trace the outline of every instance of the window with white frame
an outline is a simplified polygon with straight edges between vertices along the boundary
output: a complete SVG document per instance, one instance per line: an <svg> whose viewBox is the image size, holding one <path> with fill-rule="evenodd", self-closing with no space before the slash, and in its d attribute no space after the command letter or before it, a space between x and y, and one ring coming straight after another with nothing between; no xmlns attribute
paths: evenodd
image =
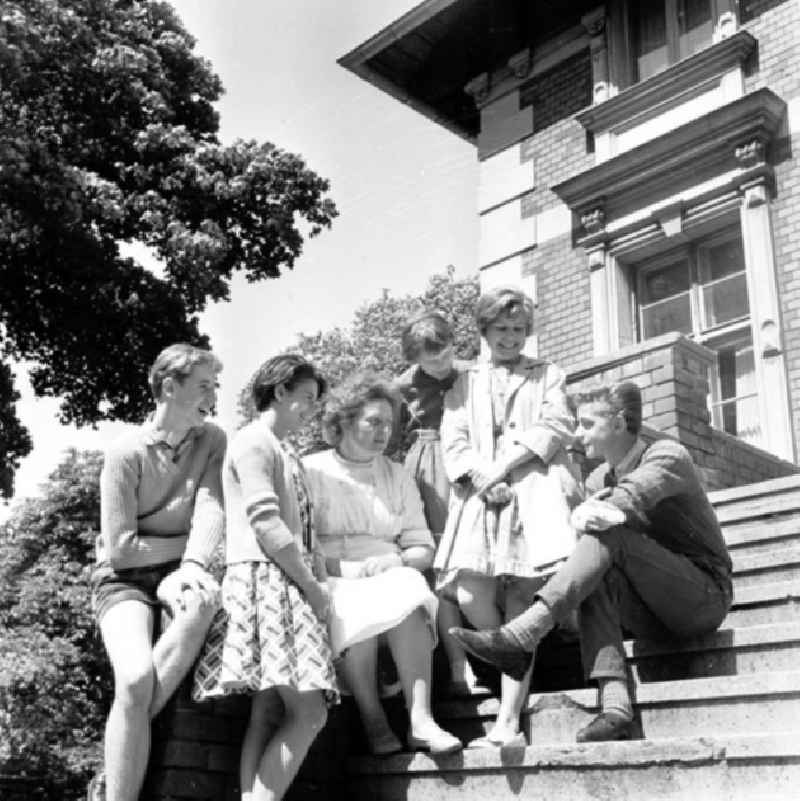
<svg viewBox="0 0 800 801"><path fill-rule="evenodd" d="M628 22L632 55L634 81L642 81L680 60L712 44L716 17L729 3L718 0L628 0Z"/></svg>
<svg viewBox="0 0 800 801"><path fill-rule="evenodd" d="M716 363L709 378L710 388L709 402L714 426L754 444L759 444L761 432L758 420L758 403L743 247L739 229L735 227L673 250L635 266L639 334L642 341L670 332L684 333L714 350L717 355Z"/></svg>

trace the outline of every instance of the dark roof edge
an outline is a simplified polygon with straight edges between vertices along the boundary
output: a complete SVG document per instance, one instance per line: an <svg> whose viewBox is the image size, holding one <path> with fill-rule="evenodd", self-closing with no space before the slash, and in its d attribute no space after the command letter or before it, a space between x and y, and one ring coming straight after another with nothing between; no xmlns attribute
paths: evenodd
<svg viewBox="0 0 800 801"><path fill-rule="evenodd" d="M358 67L393 43L412 31L444 9L461 0L424 0L420 4L412 8L401 17L393 22L364 42L354 48L346 54L337 59L338 64L358 74Z"/></svg>

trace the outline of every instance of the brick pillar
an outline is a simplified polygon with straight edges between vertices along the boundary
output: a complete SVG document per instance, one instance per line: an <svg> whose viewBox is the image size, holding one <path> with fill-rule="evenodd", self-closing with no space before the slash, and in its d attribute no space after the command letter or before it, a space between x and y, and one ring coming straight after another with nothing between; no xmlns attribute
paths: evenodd
<svg viewBox="0 0 800 801"><path fill-rule="evenodd" d="M632 380L642 389L643 403L643 422L652 429L675 438L693 452L709 452L713 449L709 414L707 405L708 383L707 371L713 363L713 352L679 334L670 333L646 342L623 348L612 355L601 356L570 368L568 379L569 391L573 393L624 380Z"/></svg>

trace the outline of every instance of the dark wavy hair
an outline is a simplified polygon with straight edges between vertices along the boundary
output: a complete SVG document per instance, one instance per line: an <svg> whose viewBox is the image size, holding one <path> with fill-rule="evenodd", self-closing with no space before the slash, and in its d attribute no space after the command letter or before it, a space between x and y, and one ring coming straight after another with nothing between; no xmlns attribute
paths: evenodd
<svg viewBox="0 0 800 801"><path fill-rule="evenodd" d="M401 341L403 355L407 362L415 362L424 351L435 354L439 353L454 341L453 331L446 317L440 311L425 311L413 317L408 321L401 334Z"/></svg>
<svg viewBox="0 0 800 801"><path fill-rule="evenodd" d="M256 372L250 384L250 392L253 405L258 412L266 410L274 401L276 387L283 384L287 390L291 391L300 382L304 380L312 380L316 381L320 398L327 392L327 382L315 367L302 356L298 354L283 354L267 360Z"/></svg>
<svg viewBox="0 0 800 801"><path fill-rule="evenodd" d="M371 370L355 372L330 391L327 400L327 408L322 422L323 436L328 445L337 446L343 435L343 429L353 422L368 402L379 400L388 402L392 406L393 420L396 426L401 402L401 397L388 376Z"/></svg>
<svg viewBox="0 0 800 801"><path fill-rule="evenodd" d="M587 389L576 393L572 397L572 402L575 407L581 404L600 403L606 403L609 407L609 412L612 416L621 412L628 432L635 435L639 433L642 423L642 398L641 389L632 380L611 385L605 385Z"/></svg>

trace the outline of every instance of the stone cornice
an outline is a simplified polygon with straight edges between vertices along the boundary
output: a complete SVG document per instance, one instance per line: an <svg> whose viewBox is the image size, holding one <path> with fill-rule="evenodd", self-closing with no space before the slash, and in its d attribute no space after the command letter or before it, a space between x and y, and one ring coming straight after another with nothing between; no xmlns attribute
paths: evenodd
<svg viewBox="0 0 800 801"><path fill-rule="evenodd" d="M686 176L698 175L704 168L727 163L736 166L735 149L753 142L768 143L772 138L785 112L785 102L769 89L763 88L748 94L652 140L597 165L553 187L554 193L579 215L609 205L624 195L644 191L653 196L660 187Z"/></svg>
<svg viewBox="0 0 800 801"><path fill-rule="evenodd" d="M608 130L645 112L650 113L656 108L713 78L720 75L741 62L752 52L757 42L748 31L741 31L679 62L648 79L634 85L608 100L590 107L576 115L576 119L589 131L595 132Z"/></svg>

